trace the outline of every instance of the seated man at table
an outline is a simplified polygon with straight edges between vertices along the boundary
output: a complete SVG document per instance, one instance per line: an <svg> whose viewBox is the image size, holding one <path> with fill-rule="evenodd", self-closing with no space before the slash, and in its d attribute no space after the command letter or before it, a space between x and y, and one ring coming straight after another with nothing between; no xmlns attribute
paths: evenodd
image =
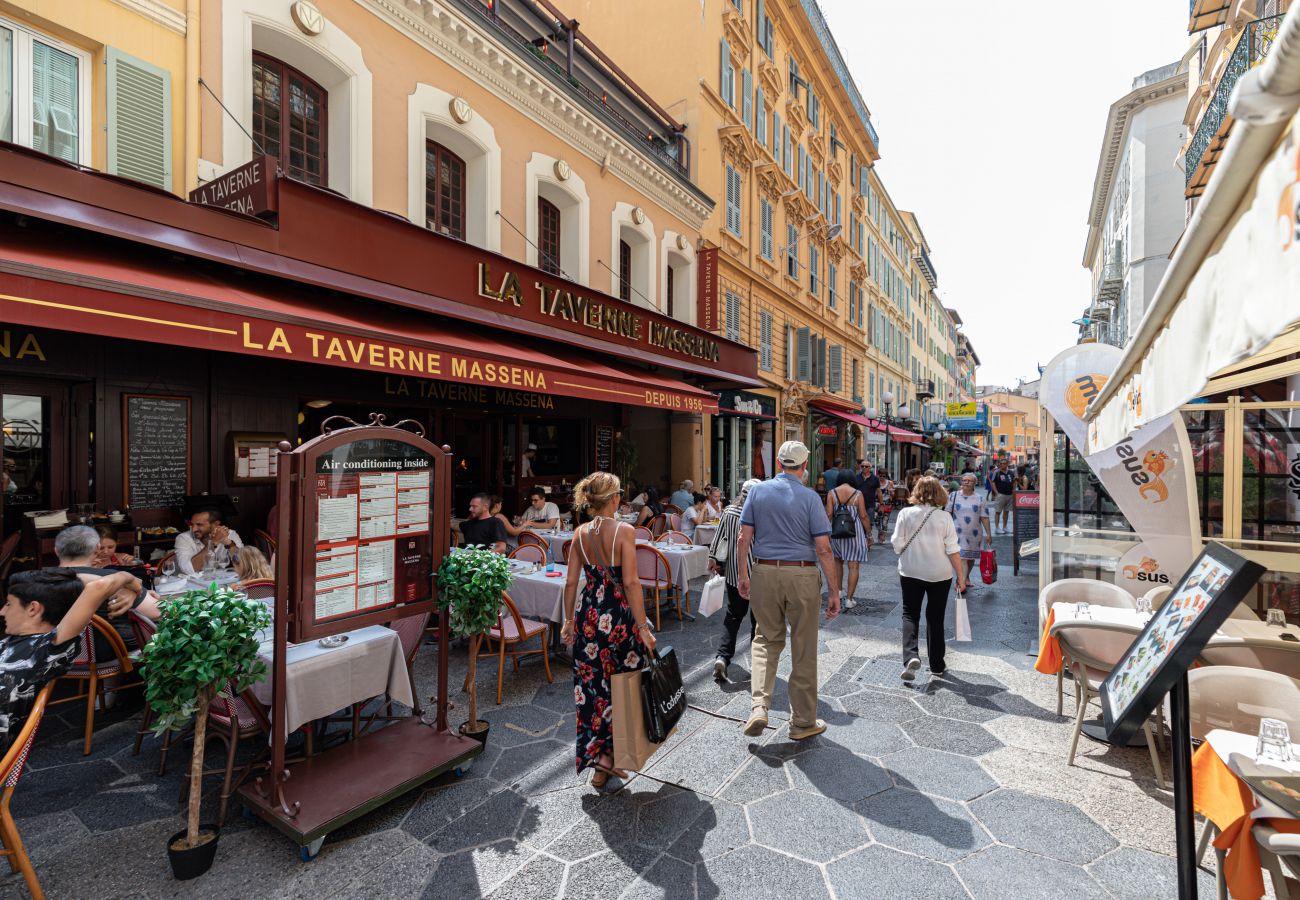
<svg viewBox="0 0 1300 900"><path fill-rule="evenodd" d="M679 488L671 496L669 502L684 513L686 509L692 505L692 500L694 492L694 482L690 479L685 479L680 484Z"/></svg>
<svg viewBox="0 0 1300 900"><path fill-rule="evenodd" d="M553 530L559 526L560 514L557 504L549 501L545 492L539 488L534 488L529 494L530 505L521 516L523 527L534 530Z"/></svg>
<svg viewBox="0 0 1300 900"><path fill-rule="evenodd" d="M0 750L6 748L13 732L15 707L33 699L46 683L68 671L81 649L79 637L93 616L107 605L111 615L120 616L129 608L130 599L141 587L139 580L128 572L118 571L85 585L75 574L66 570L49 568L35 571L16 573L7 582L5 604L0 609L6 635L0 642Z"/></svg>
<svg viewBox="0 0 1300 900"><path fill-rule="evenodd" d="M233 562L244 545L239 535L223 523L221 511L216 508L205 508L195 512L191 517L189 530L178 534L175 540L175 557L178 568L182 574L192 575L204 569L209 555L217 546L225 547Z"/></svg>
<svg viewBox="0 0 1300 900"><path fill-rule="evenodd" d="M491 515L491 497L486 493L478 493L471 498L469 506L469 516L459 524L458 529L464 540L465 546L483 546L503 555L506 551L507 534L504 526L499 519Z"/></svg>
<svg viewBox="0 0 1300 900"><path fill-rule="evenodd" d="M71 570L86 584L116 575L117 571L96 566L96 559L99 549L100 536L92 527L81 525L75 525L61 530L55 539L55 552L59 562L59 568ZM157 620L161 614L156 593L138 587L129 599L130 603L124 609L133 609L150 619ZM135 634L126 617L120 614L110 620L125 642L128 649L137 649ZM111 648L104 645L96 645L104 654L96 654L105 660L112 655ZM110 618L110 604L106 599L98 614L106 618Z"/></svg>

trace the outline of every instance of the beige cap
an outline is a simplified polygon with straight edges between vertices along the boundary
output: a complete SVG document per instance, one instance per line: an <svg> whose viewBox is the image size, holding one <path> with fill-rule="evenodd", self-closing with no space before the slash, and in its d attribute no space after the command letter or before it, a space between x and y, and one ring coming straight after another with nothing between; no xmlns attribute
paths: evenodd
<svg viewBox="0 0 1300 900"><path fill-rule="evenodd" d="M786 441L779 449L777 456L779 461L783 466L792 467L800 466L807 461L809 454L808 448L800 441Z"/></svg>

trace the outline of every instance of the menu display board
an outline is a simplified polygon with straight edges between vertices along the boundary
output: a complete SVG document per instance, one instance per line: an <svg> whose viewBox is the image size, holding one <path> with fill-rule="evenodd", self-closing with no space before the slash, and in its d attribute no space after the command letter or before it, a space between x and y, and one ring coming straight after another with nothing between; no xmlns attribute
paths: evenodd
<svg viewBox="0 0 1300 900"><path fill-rule="evenodd" d="M1264 568L1217 543L1208 544L1102 684L1100 695L1108 741L1122 745L1135 733L1176 682L1190 668L1206 644L1264 572Z"/></svg>
<svg viewBox="0 0 1300 900"><path fill-rule="evenodd" d="M387 439L365 439L333 448L317 457L314 476L316 505L313 584L306 586L314 592L314 621L318 623L427 599L431 596L433 459L411 444Z"/></svg>
<svg viewBox="0 0 1300 900"><path fill-rule="evenodd" d="M123 394L123 438L124 502L131 510L177 507L191 490L191 410L189 397L133 394Z"/></svg>
<svg viewBox="0 0 1300 900"><path fill-rule="evenodd" d="M595 467L597 471L613 472L613 460L614 429L610 426L596 426L595 433Z"/></svg>
<svg viewBox="0 0 1300 900"><path fill-rule="evenodd" d="M286 439L285 435L272 433L231 433L230 440L233 464L230 476L230 484L250 484L275 482L278 471L279 455L278 444Z"/></svg>
<svg viewBox="0 0 1300 900"><path fill-rule="evenodd" d="M1022 544L1039 540L1040 510L1040 495L1038 491L1018 491L1014 493L1013 514L1013 574L1018 575L1020 566Z"/></svg>

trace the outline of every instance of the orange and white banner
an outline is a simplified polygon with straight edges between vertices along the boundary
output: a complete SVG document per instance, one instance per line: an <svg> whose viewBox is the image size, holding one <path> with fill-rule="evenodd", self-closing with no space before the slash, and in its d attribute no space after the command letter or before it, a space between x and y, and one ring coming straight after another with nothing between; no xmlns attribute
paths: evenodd
<svg viewBox="0 0 1300 900"><path fill-rule="evenodd" d="M1193 457L1181 414L1176 411L1139 427L1109 449L1087 455L1087 426L1081 417L1089 402L1104 386L1123 354L1114 346L1093 343L1074 346L1057 355L1044 370L1039 398L1088 464L1099 483L1142 540L1116 560L1114 582L1137 597L1162 584L1174 584L1199 552L1199 515L1196 503ZM1086 528L1109 529L1106 521L1072 522Z"/></svg>

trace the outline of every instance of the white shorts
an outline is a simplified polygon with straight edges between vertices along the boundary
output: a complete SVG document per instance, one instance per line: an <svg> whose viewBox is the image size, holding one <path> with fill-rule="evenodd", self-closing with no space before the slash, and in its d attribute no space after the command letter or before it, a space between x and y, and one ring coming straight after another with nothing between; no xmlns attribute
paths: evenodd
<svg viewBox="0 0 1300 900"><path fill-rule="evenodd" d="M1012 494L1001 494L994 492L994 510L996 514L1001 514L1009 512L1014 495Z"/></svg>

